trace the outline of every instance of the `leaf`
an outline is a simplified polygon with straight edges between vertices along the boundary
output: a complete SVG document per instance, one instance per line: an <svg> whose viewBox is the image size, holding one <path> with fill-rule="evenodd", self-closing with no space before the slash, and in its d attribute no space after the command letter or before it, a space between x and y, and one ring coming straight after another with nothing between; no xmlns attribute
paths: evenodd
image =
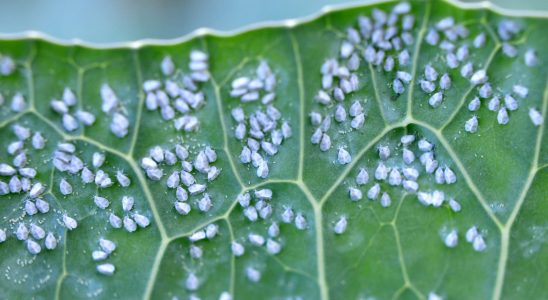
<svg viewBox="0 0 548 300"><path fill-rule="evenodd" d="M395 2L333 10L304 22L259 28L228 36L205 31L188 39L171 43L136 43L126 47L104 49L75 44L62 45L40 38L3 39L0 43L0 91L4 100L0 107L1 163L12 165L26 152L27 166L37 169L37 177L27 180L2 169L1 226L8 238L0 244L1 298L154 298L250 298L254 297L318 299L390 298L529 299L546 299L547 258L546 188L548 180L545 121L534 124L529 115L532 107L545 118L548 99L546 59L543 51L548 43L546 18L474 5L457 5L442 1L413 1L410 14L416 20L405 38L414 42L401 45L409 52L409 64L384 67L389 54L396 58L399 52L387 49L381 65L364 60L372 37L351 47L362 62L355 73L359 83L340 103L347 112L345 122L332 121L327 133L332 145L326 152L311 141L319 126L312 123L310 114L334 115L340 102L318 103L317 96L322 87L321 67L330 58L346 64L341 48L349 27L367 26L360 17L394 10ZM274 134L261 125L269 141L280 136L283 121L291 128L292 136L285 136L275 155L265 154L276 149L266 143L259 152L270 169L267 178L258 178L256 166L239 161L244 142L236 138L237 121L231 116L234 108L244 109L246 130L252 127L250 115L260 119L267 106L259 101L244 102L230 95L238 77L255 77L261 62L266 62L276 80L274 105L281 115ZM190 172L200 184L206 184L212 208L202 192L185 200L192 210L186 215L176 212L176 190L167 187L168 177L174 185L185 185L170 174L183 168L180 157L175 164L158 163L164 175L156 182L142 165L156 145L174 155L176 143L186 146L191 154L187 160L193 163L209 145L218 157L210 161L221 173L212 181L195 168ZM74 117L79 109L92 113L97 119L88 127L79 121L77 130L67 131L60 114L51 108L52 99L62 99L65 87L71 89L78 102L67 110ZM459 31L464 36L452 42L457 48L468 44L469 55L453 69L446 51L430 44L429 31L450 21L451 16L457 25L438 31L449 42ZM179 93L190 108L168 96L167 105L182 110L148 109L154 103L142 88L147 80L159 80L166 90L168 79L179 85L174 95ZM428 104L433 93L425 93L421 85L427 63L437 70L439 79L446 72L453 82L436 109ZM49 212L29 215L30 192L6 192L10 180L13 187L41 182L47 189L39 198L50 204ZM397 177L403 174L402 152L407 147L417 158L409 165L420 172L418 193L403 188ZM44 239L17 240L19 225L37 225L54 235L58 244L55 250L48 250ZM509 122L502 126L488 104L495 95L510 109L503 96L513 95L520 107L508 112ZM131 233L108 223L110 214L140 220L138 214L147 217L152 223ZM83 182L77 156L94 175L103 170L114 183L109 188ZM461 76L461 68L470 61L475 71L485 69L493 95L489 95L488 87ZM117 248L102 262L92 260L101 238L113 241ZM436 184L436 176L424 171L435 159L448 180L454 171L456 183ZM364 126L352 125L350 109L357 100L365 113ZM425 139L433 145L434 156L419 163L419 141ZM46 138L45 149L34 149L31 137L25 139L25 128ZM107 84L119 101L108 114L102 111L107 90ZM264 219L238 204L237 198L247 194ZM397 75L396 71L407 71L411 78L398 96ZM111 128L115 112L128 120L128 133L118 121L117 137ZM96 271L97 265L110 262L116 268L112 277ZM488 96L475 113L468 109L469 102L479 95ZM203 107L187 92L191 82L204 97ZM131 195L136 201L130 212L123 212L122 197ZM57 152L61 142L73 143L75 155ZM355 180L363 167L369 174L369 181L360 187ZM473 245L466 241L466 232L475 225L479 232ZM27 106L19 112L13 111L13 100L22 95ZM465 130L465 124L475 115L479 126L474 134ZM93 203L95 195L109 199L110 205L104 210ZM245 247L245 253L237 258L230 251L234 241ZM254 192L270 188L273 198L260 201ZM79 226L70 231L62 220L64 215L74 218ZM161 65L169 68L169 56L177 69L173 75L164 75ZM132 182L125 188L115 178L119 170ZM72 186L72 194L63 195L59 187L64 179ZM384 161L379 158L379 147L387 146L392 154ZM195 70L205 67L201 53L208 54L207 72L191 72L189 62ZM270 238L267 233L274 222L279 226L280 236ZM105 154L103 166L93 166L94 153ZM190 237L206 229L210 237L192 242ZM338 69L333 84L344 86L341 82L345 70ZM381 189L374 201L367 198L376 183ZM459 240L453 248L447 237L455 229ZM483 32L486 44L476 49L474 41ZM404 147L401 136L415 135L415 141ZM388 171L383 181L380 163L399 172ZM35 245L30 240L42 246L39 255L29 253ZM522 98L516 84L528 88L528 95ZM78 172L68 173L67 156ZM192 131L188 122L199 121L199 129ZM290 210L294 215L291 223L283 223ZM256 246L261 238L249 234L261 235L268 245ZM188 130L176 130L176 123L189 126ZM13 143L22 138L23 150ZM335 96L332 88L326 89L331 99ZM179 121L163 120L171 114ZM382 44L374 43L376 56ZM179 91L186 81L186 92Z"/></svg>

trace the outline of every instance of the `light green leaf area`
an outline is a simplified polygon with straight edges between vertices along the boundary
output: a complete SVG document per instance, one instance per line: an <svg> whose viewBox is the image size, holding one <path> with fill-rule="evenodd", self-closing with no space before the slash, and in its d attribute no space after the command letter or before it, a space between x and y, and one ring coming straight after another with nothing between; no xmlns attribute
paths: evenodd
<svg viewBox="0 0 548 300"><path fill-rule="evenodd" d="M374 21L379 9L389 14L397 3L391 2L333 10L304 22L262 27L227 36L206 32L178 42L133 44L127 47L99 49L75 44L60 45L40 38L1 39L0 58L12 57L16 69L0 76L0 163L14 166L17 155L26 153L26 166L35 168L37 176L26 180L22 174L0 174L3 192L0 198L0 228L7 236L0 244L0 299L197 299L272 299L436 299L436 295L446 299L548 299L548 220L548 155L546 137L548 19L479 7L460 7L445 1L411 1L412 28L404 31L409 43L402 42L402 15L394 23L401 50L386 49L382 58L377 38L395 43L388 24L377 26L351 46L361 65L350 72L359 83L336 101L333 87L350 78L341 71L325 89L331 100L323 105L316 98L322 87L322 66L331 57L344 67L349 61L340 52L350 26L359 31L365 15ZM241 152L248 142L236 138L238 123L231 114L236 107L244 109L247 140L258 110L268 110L261 100L246 102L231 96L235 78L254 77L260 62L267 62L276 80L272 105L280 112L276 131L286 122L293 134L284 138L275 155L268 155L265 145L257 152L268 167L268 176L258 177L256 165L241 162ZM158 162L161 180L152 180L141 162L156 145L175 154L176 144L184 145L190 153L186 161L192 163L209 146L218 156L209 163L221 172L213 181L195 168L188 172L207 189L182 201L168 184L171 175L184 167L180 156L175 163ZM197 50L207 53L207 81L193 81L205 104L187 110L171 110L175 118L165 121L169 108L149 109L144 82L155 79L167 90L166 79L184 89L185 76L190 75L190 54ZM53 167L59 143L70 142L77 148L73 155L95 174L103 170L114 183L108 187L82 181L82 170L72 173ZM72 90L78 102L67 112L88 111L96 117L94 124L67 131L60 114L51 108L52 99L61 99L65 88ZM110 129L114 114L103 112L102 86L109 85L119 102L114 109L128 120L128 133L118 138ZM473 112L468 104L482 93L483 83L475 84L461 75L463 65L470 62L474 72L485 69L492 91ZM17 181L46 186L39 198L50 204L48 213L29 214L25 206L37 202L28 191L9 190ZM56 238L57 248L47 250L45 239L33 236L17 239L20 225L38 225ZM136 219L136 214L147 217L151 224L133 232L110 225L109 215ZM117 247L103 262L91 259L101 238L113 241ZM437 70L436 91L427 93L421 85L427 64ZM32 134L14 154L7 151L17 139L14 128L28 128ZM404 168L418 170L418 191L403 187ZM441 40L430 46L427 35L448 16L457 24L437 31ZM199 126L196 130L176 130L174 119L196 116ZM365 117L363 126L352 126L351 106L358 100ZM469 54L450 69L448 53L457 53L460 46L468 44ZM407 72L411 78L396 95L397 70ZM175 65L175 73L165 76L160 65L168 55ZM443 192L444 202L424 204L418 198ZM451 184L437 182L435 173L447 175L452 169L457 181ZM418 144L423 138L433 145L433 156L428 159ZM13 98L20 92L27 106L19 112L13 110ZM314 124L312 113L332 117L330 126ZM33 148L32 136L39 131L46 141L44 149ZM438 80L445 72L452 80L451 88L441 91ZM135 198L134 207L126 213L121 205L124 195ZM218 233L193 242L191 235L218 228ZM96 267L108 263L116 267L113 275L101 274ZM132 181L128 187L122 187L115 177L120 170ZM429 106L429 99L440 90L444 98L438 107ZM103 210L93 203L96 195L109 199L110 205ZM500 31L505 23L520 27L507 38ZM319 129L319 138L331 140L327 150L312 142ZM270 188L273 198L260 201L254 192ZM64 215L74 218L79 226L70 231L62 220ZM252 210L239 204L237 198L250 193ZM499 125L500 106L507 106L508 124ZM468 132L464 127L476 115L478 122L477 132ZM471 244L466 239L466 232L475 225L479 232ZM103 166L92 165L94 153L106 154ZM459 236L455 247L449 247L447 237L453 229ZM64 179L73 187L71 194L62 195L60 185ZM368 46L373 48L381 64L366 59ZM355 178L366 169L369 180L360 186ZM169 96L163 105L175 109L178 96ZM337 108L346 110L346 121L334 120ZM530 108L545 118L537 124L532 123ZM234 241L246 249L242 256L233 255ZM486 44L476 49L473 41L483 32ZM404 149L416 155L413 162L403 163ZM504 97L511 95L520 106L514 111ZM409 54L408 65L397 60L404 48ZM176 211L176 202L192 209L186 215ZM405 135L415 135L415 141L405 146L400 138ZM382 161L378 149L385 145L391 154ZM435 158L439 169L432 174L425 170ZM492 97L500 97L499 109L489 108ZM468 33L451 40L457 28L465 28ZM524 86L529 92L522 98L513 87ZM537 54L537 63L528 65L525 56ZM279 226L279 235L268 236L273 223ZM387 179L380 175L379 164L389 168ZM29 253L34 242L42 247L39 254ZM394 68L384 67L390 55L394 60ZM346 151L352 157L348 163L340 163ZM271 141L274 131L266 130L265 141ZM362 196L352 202L350 194L360 191ZM188 192L187 186L178 179L176 185ZM443 40L455 50L442 50ZM377 183L381 192L370 196ZM450 198L461 204L458 212ZM255 238L259 235L265 240L262 246ZM288 223L283 220L293 213Z"/></svg>

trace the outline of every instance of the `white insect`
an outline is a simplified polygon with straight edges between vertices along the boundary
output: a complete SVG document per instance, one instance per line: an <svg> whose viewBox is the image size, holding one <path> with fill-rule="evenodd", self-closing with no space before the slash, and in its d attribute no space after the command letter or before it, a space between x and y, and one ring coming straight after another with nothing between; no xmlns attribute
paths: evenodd
<svg viewBox="0 0 548 300"><path fill-rule="evenodd" d="M386 179L390 170L390 168L386 167L383 162L379 162L379 164L376 169L375 172L375 179L378 180L386 180Z"/></svg>
<svg viewBox="0 0 548 300"><path fill-rule="evenodd" d="M133 215L133 219L138 226L142 228L144 228L150 225L150 221L149 218L143 215L136 213L134 214Z"/></svg>
<svg viewBox="0 0 548 300"><path fill-rule="evenodd" d="M35 205L38 211L43 214L48 212L49 210L49 206L48 202L47 202L40 198L37 198L35 202Z"/></svg>
<svg viewBox="0 0 548 300"><path fill-rule="evenodd" d="M280 229L278 223L274 222L269 226L268 231L268 235L271 237L275 237L279 236L280 232Z"/></svg>
<svg viewBox="0 0 548 300"><path fill-rule="evenodd" d="M459 212L461 210L461 206L454 198L450 198L448 203L453 212Z"/></svg>
<svg viewBox="0 0 548 300"><path fill-rule="evenodd" d="M380 192L380 185L377 183L371 187L368 191L367 193L367 197L371 200L375 200L378 196Z"/></svg>
<svg viewBox="0 0 548 300"><path fill-rule="evenodd" d="M465 126L464 127L465 131L470 132L468 133L473 133L477 132L478 126L478 120L476 116L474 114L474 116L465 122Z"/></svg>
<svg viewBox="0 0 548 300"><path fill-rule="evenodd" d="M282 249L281 244L274 240L270 239L268 239L266 243L266 248L268 253L274 255L275 255L281 252Z"/></svg>
<svg viewBox="0 0 548 300"><path fill-rule="evenodd" d="M475 251L479 252L483 252L486 248L486 244L484 239L481 234L477 234L479 235L476 235L472 242L473 248Z"/></svg>
<svg viewBox="0 0 548 300"><path fill-rule="evenodd" d="M246 276L248 279L250 281L255 283L260 281L261 277L261 272L256 269L252 267L247 267L246 270Z"/></svg>
<svg viewBox="0 0 548 300"><path fill-rule="evenodd" d="M505 125L509 122L509 116L507 111L505 107L501 107L497 114L497 120L498 124Z"/></svg>
<svg viewBox="0 0 548 300"><path fill-rule="evenodd" d="M35 224L31 224L30 227L30 232L34 239L39 240L43 239L44 238L46 234L43 228Z"/></svg>
<svg viewBox="0 0 548 300"><path fill-rule="evenodd" d="M105 253L110 254L116 249L116 245L113 241L102 238L99 239L99 244L101 248Z"/></svg>
<svg viewBox="0 0 548 300"><path fill-rule="evenodd" d="M343 165L348 164L350 163L352 159L350 153L345 149L341 147L342 148L339 148L337 159L339 164Z"/></svg>
<svg viewBox="0 0 548 300"><path fill-rule="evenodd" d="M388 179L388 183L393 186L397 186L401 184L402 182L402 177L400 171L396 168L394 168L390 171Z"/></svg>
<svg viewBox="0 0 548 300"><path fill-rule="evenodd" d="M298 230L303 230L307 229L308 225L306 218L301 214L303 213L297 213L295 217L295 225Z"/></svg>
<svg viewBox="0 0 548 300"><path fill-rule="evenodd" d="M63 178L60 182L60 190L61 194L66 195L64 196L72 194L73 190L71 185Z"/></svg>
<svg viewBox="0 0 548 300"><path fill-rule="evenodd" d="M288 207L286 208L285 208L281 215L282 222L287 223L292 223L294 219L294 213L292 209Z"/></svg>
<svg viewBox="0 0 548 300"><path fill-rule="evenodd" d="M188 203L179 201L175 202L174 206L177 212L182 215L186 215L191 211L191 207Z"/></svg>
<svg viewBox="0 0 548 300"><path fill-rule="evenodd" d="M532 123L533 123L534 126L540 126L544 123L544 119L540 112L536 109L534 108L530 108L528 113Z"/></svg>
<svg viewBox="0 0 548 300"><path fill-rule="evenodd" d="M444 237L444 242L447 247L452 248L456 247L458 243L458 235L457 230L453 229Z"/></svg>
<svg viewBox="0 0 548 300"><path fill-rule="evenodd" d="M27 227L24 223L20 223L15 233L18 240L23 241L28 239L29 235L29 231Z"/></svg>
<svg viewBox="0 0 548 300"><path fill-rule="evenodd" d="M110 204L109 200L108 200L105 198L97 195L95 196L94 197L94 202L97 207L101 209L106 209Z"/></svg>
<svg viewBox="0 0 548 300"><path fill-rule="evenodd" d="M341 216L335 224L333 229L336 234L342 234L346 231L347 227L348 224L347 219L345 216Z"/></svg>
<svg viewBox="0 0 548 300"><path fill-rule="evenodd" d="M468 106L468 110L471 111L477 111L480 107L481 103L478 97L474 97L469 103Z"/></svg>
<svg viewBox="0 0 548 300"><path fill-rule="evenodd" d="M41 246L36 242L30 239L29 238L26 242L27 249L32 255L36 255L40 253L41 251Z"/></svg>
<svg viewBox="0 0 548 300"><path fill-rule="evenodd" d="M104 263L106 264L101 264L96 267L97 272L98 272L103 275L110 276L112 276L113 275L115 271L115 267L113 264L109 263Z"/></svg>
<svg viewBox="0 0 548 300"><path fill-rule="evenodd" d="M381 206L387 208L385 207L389 207L391 204L391 199L388 193L384 192L381 197L380 202Z"/></svg>
<svg viewBox="0 0 548 300"><path fill-rule="evenodd" d="M123 225L126 231L131 232L132 232L136 231L137 227L137 226L134 220L128 216L125 216L123 220Z"/></svg>
<svg viewBox="0 0 548 300"><path fill-rule="evenodd" d="M205 230L206 236L208 239L212 239L218 234L219 230L219 226L216 224L210 224L206 226Z"/></svg>
<svg viewBox="0 0 548 300"><path fill-rule="evenodd" d="M76 226L78 225L76 220L72 218L65 214L64 214L62 218L62 220L66 228L70 230L73 230L78 227Z"/></svg>
<svg viewBox="0 0 548 300"><path fill-rule="evenodd" d="M350 187L349 190L349 196L352 201L357 201L362 199L362 194L361 190L353 187Z"/></svg>
<svg viewBox="0 0 548 300"><path fill-rule="evenodd" d="M474 85L478 85L487 82L488 78L486 71L487 70L482 69L480 70L479 70L474 73L473 74L470 79L470 83Z"/></svg>
<svg viewBox="0 0 548 300"><path fill-rule="evenodd" d="M53 234L54 233L50 233L52 232L48 233L45 239L44 246L45 244L46 249L50 250L54 250L57 246L57 240Z"/></svg>
<svg viewBox="0 0 548 300"><path fill-rule="evenodd" d="M231 250L234 256L238 257L242 256L245 252L245 249L243 245L235 241L232 241L231 246Z"/></svg>
<svg viewBox="0 0 548 300"><path fill-rule="evenodd" d="M112 213L109 216L109 221L110 225L114 228L121 228L122 226L122 219L116 215Z"/></svg>
<svg viewBox="0 0 548 300"><path fill-rule="evenodd" d="M108 258L109 254L103 251L97 250L96 250L92 252L92 259L95 261L100 261L104 260Z"/></svg>

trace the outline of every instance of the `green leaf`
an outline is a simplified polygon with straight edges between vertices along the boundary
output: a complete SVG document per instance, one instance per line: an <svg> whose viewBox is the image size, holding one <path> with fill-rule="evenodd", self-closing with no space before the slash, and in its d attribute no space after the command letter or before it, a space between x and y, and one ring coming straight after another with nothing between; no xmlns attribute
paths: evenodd
<svg viewBox="0 0 548 300"><path fill-rule="evenodd" d="M26 153L28 167L36 168L37 176L28 181L46 186L40 198L50 204L49 212L30 215L24 206L36 202L28 192L4 191L0 197L0 228L8 236L0 245L0 299L49 298L157 299L188 298L217 299L224 293L241 300L254 297L318 299L397 298L520 299L547 299L547 207L548 182L545 120L535 126L530 117L531 107L546 118L548 100L546 57L548 19L542 16L527 15L483 6L466 6L433 0L412 2L413 28L407 32L413 43L401 45L410 53L409 65L400 65L398 58L392 71L363 59L371 39L353 46L362 64L355 73L360 84L341 101L323 105L315 99L322 86L321 66L331 57L346 65L347 61L339 55L349 27L358 28L360 17L391 11L396 4L391 2L332 10L309 20L259 28L227 36L205 31L183 40L170 43L143 42L117 48L96 48L85 45L56 43L38 37L5 38L0 41L0 92L3 97L0 112L0 163L15 165L14 156ZM275 155L267 155L265 147L259 151L269 168L269 175L260 178L254 165L241 163L240 154L246 143L236 138L236 123L231 111L239 106L245 111L247 131L251 128L249 116L268 107L260 101L244 102L231 96L233 80L241 76L254 77L260 62L267 62L276 79L274 106L282 113L276 129L287 121L293 135L284 139ZM182 215L175 210L176 190L166 186L169 176L183 167L179 158L176 164L158 163L164 175L154 182L141 165L155 145L173 152L177 143L188 147L191 163L209 146L218 156L209 163L222 171L214 181L194 168L190 173L205 185L213 207L203 210L204 193L189 196L190 213ZM171 80L182 87L185 76L190 74L190 52L198 50L208 54L207 82L193 81L204 97L205 105L174 112L175 118L194 115L200 123L196 131L176 130L173 120L164 121L161 109L149 110L143 85L146 80ZM485 69L494 94L503 98L512 94L520 108L508 112L509 124L499 125L496 111L489 110L490 95L474 113L468 109L469 102L482 93L482 84L473 84L459 73L466 62L471 62L475 71ZM470 54L455 69L449 68L447 52L426 42L429 31L447 16L466 28L469 33L453 42L457 48L467 43ZM334 115L339 103L349 112L354 101L360 102L365 114L365 125L354 130L349 114L343 123L333 119L327 133L332 145L326 152L311 142L318 126L312 124L310 114ZM70 142L77 148L74 154L94 173L103 170L114 183L109 188L83 182L80 168L75 175L54 164L59 142ZM401 173L407 167L419 170L419 195L445 193L442 205L422 205L418 193L375 177L380 162ZM73 91L78 102L67 110L74 116L77 110L90 111L97 118L93 124L67 132L60 115L51 108L50 100L62 98L65 87ZM434 109L428 102L433 93L425 93L420 85L427 63L453 80L451 88L443 92L443 103ZM440 185L419 161L418 143L423 138L433 144L434 157L442 171L456 173L456 183ZM112 113L102 112L104 84L109 85L120 102L113 110L127 118L129 126L126 137L119 138L111 131ZM48 250L44 239L17 240L19 225L37 225L56 236L57 248ZM17 147L16 125L41 133L46 140L45 149L34 149L30 138L23 140L23 149L9 155L8 148ZM109 214L136 219L135 213L149 218L151 224L132 233L109 224ZM272 207L272 215L253 221L251 208L246 212L236 199L249 192L256 208ZM101 238L113 241L118 247L102 262L91 259ZM408 72L412 78L400 96L395 93L396 70ZM205 228L218 229L216 236L192 242L189 237ZM172 75L163 75L160 64L169 55L178 70ZM19 92L27 102L21 112L12 111L13 97ZM116 268L112 277L96 271L97 265L110 262ZM248 235L257 234L270 241L270 246L253 246ZM473 245L465 240L466 232L475 225L480 232ZM406 167L402 159L404 147L415 153L415 161ZM479 128L473 134L465 130L465 123L477 115ZM4 168L0 188L18 183ZM123 212L122 197L133 196L136 205L128 212ZM270 188L272 200L259 201L253 192ZM360 187L355 180L363 167L369 173L369 181ZM115 177L120 170L132 181L128 187L122 187ZM453 229L457 231L458 245L448 248L446 238ZM233 241L245 246L245 254L235 257L231 251ZM70 231L63 222L64 214L77 220L78 227ZM521 27L505 41L504 23ZM105 163L99 167L92 165L94 153L105 153ZM111 201L105 210L94 204L96 194ZM472 42L481 32L487 36L484 47L476 48ZM270 238L267 231L273 222L279 225L280 236ZM387 146L392 154L383 162L379 157L379 146ZM64 179L72 186L72 194L63 195L59 186ZM378 182L381 193L373 200L368 199L369 190ZM348 193L352 187L362 192L362 200L352 201ZM528 95L522 99L514 89L515 84L528 87ZM538 52L538 63L528 67L525 56ZM296 217L292 224L283 223L284 215L290 208ZM349 164L340 164L341 148L351 155ZM401 144L403 134L417 137L408 147ZM42 246L39 255L30 254L32 240ZM462 208L456 213L448 203L453 198ZM202 258L192 257L190 249L202 249ZM439 33L450 40L456 27ZM168 106L176 106L176 97L169 97ZM385 54L397 57L399 51L387 50ZM401 37L401 17L395 25ZM16 63L14 71L9 68L10 57ZM391 180L397 181L397 173L390 171ZM266 132L267 141L275 134ZM516 57L507 57L515 49Z"/></svg>

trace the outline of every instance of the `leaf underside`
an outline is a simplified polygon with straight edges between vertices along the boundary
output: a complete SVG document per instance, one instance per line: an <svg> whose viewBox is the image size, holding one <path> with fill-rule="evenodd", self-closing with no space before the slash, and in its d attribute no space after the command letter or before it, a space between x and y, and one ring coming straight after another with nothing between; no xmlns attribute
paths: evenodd
<svg viewBox="0 0 548 300"><path fill-rule="evenodd" d="M178 43L127 48L97 49L79 45L59 45L45 40L29 38L0 41L0 55L12 57L17 66L11 74L0 77L0 92L5 100L0 107L0 143L3 149L18 139L13 132L15 123L40 133L47 139L45 149L36 150L26 141L27 164L38 171L32 182L42 182L47 188L41 197L51 205L49 213L28 215L24 208L29 193L21 192L0 196L0 227L8 236L0 245L0 299L36 298L185 299L193 295L203 299L217 299L224 291L236 299L264 298L349 299L429 298L434 293L445 298L472 299L547 299L548 252L545 245L548 237L548 178L545 121L536 127L531 121L528 109L533 108L545 116L547 103L547 77L548 19L505 16L487 9L464 9L442 1L413 1L410 14L415 17L411 45L404 46L410 54L410 64L388 71L363 59L366 43L354 46L362 64L356 72L359 88L346 94L345 100L324 105L315 100L322 85L321 67L327 59L338 58L349 27L358 28L359 16L370 16L375 8L390 12L395 2L341 9L292 27L267 27L227 36L206 33ZM230 95L234 78L253 75L262 60L268 63L277 80L273 104L292 130L292 136L284 140L274 156L262 155L270 167L268 178L258 178L255 166L239 162L244 143L234 137L237 124L230 112L242 106L246 115L267 107L259 101L243 102ZM181 73L188 74L189 53L195 49L208 54L210 79L198 85L206 104L191 112L200 122L198 131L179 131L156 110L146 109L143 82L152 79L166 80L159 63L169 55ZM154 145L173 150L176 143L187 146L193 159L207 145L216 151L218 157L214 164L222 173L206 187L213 205L206 213L199 210L198 203L204 194L192 195L187 201L193 209L185 216L175 211L176 191L165 186L170 174L181 169L181 165L160 164L164 175L159 181L150 180L140 164ZM480 109L472 113L467 106L481 88L459 74L464 61L456 69L447 68L447 52L424 41L430 29L447 16L468 28L470 34L454 43L458 46L468 43L474 70L486 69L493 94L508 95L516 84L529 88L526 98L516 97L520 108L509 112L509 124L499 125L496 112L487 109L489 99L482 99ZM379 161L378 146L388 146L392 155L383 163L394 169L403 169L401 136L410 134L417 137L408 147L418 157L411 165L420 171L419 192L441 191L461 204L461 211L455 213L445 201L440 207L422 204L415 193L374 178ZM57 145L64 141L75 144L78 157L93 171L92 154L99 151L107 156L102 168L114 180L118 169L132 180L128 187L99 188L95 183L83 184L80 174L61 172L51 164ZM352 129L349 115L344 123L333 120L330 128L331 148L325 152L310 141L318 126L311 123L309 114L333 115L339 103L348 110L355 100L360 101L366 116L363 127ZM60 98L66 86L76 93L78 109L89 111L98 118L93 125L66 132L59 114L50 108L50 100ZM272 189L272 216L251 223L236 200L238 196L253 191ZM55 250L43 249L33 256L15 233L20 224L37 224L57 237L58 244ZM107 83L120 99L120 109L129 121L129 133L121 139L108 129L112 116L103 112L100 90ZM457 181L452 184L437 184L433 174L427 174L419 161L418 141L424 138L433 144L438 165L454 170ZM425 93L420 85L427 63L453 79L451 88L443 92L443 103L434 109L428 102L433 93ZM132 233L112 227L107 220L111 212L122 217L137 212L150 218L151 224ZM273 222L279 223L280 235L272 239L283 247L278 255L269 254L266 246L253 246L247 236L253 232L268 239L267 230ZM91 253L99 248L100 237L114 241L118 248L103 262L92 261ZM476 225L487 247L479 252L465 239L466 230ZM304 231L282 221L282 214L289 207L307 221ZM189 236L210 224L217 224L219 232L214 238L191 242ZM522 28L506 42L497 31L501 22L510 20ZM398 69L413 75L400 95L393 91ZM27 108L14 113L9 104L18 92L26 99ZM443 241L450 230L458 230L458 246L448 248ZM101 275L95 268L102 263L112 263L117 269L112 276ZM526 66L524 55L533 48L539 52L536 66ZM136 204L131 213L122 211L122 196L133 196ZM479 121L477 133L466 132L464 124L475 115ZM354 180L362 167L368 171L369 181L360 187ZM69 231L62 221L63 214L76 218L79 227ZM245 245L245 254L236 258L231 251L232 240ZM107 198L111 204L104 210L93 204L95 194ZM376 200L367 199L368 190L377 182L382 190ZM356 202L349 199L349 188L361 189L364 198ZM74 192L64 196L59 189L62 178L71 184ZM485 32L486 44L479 49L472 46L475 36ZM348 223L345 233L335 234L334 227L344 217ZM194 258L188 253L192 243L203 250L202 258ZM340 149L345 149L351 156L350 164L339 163ZM503 44L514 45L517 57L507 57ZM13 156L1 150L0 163L12 164ZM379 201L383 192L388 194L392 203L386 208ZM249 268L261 273L259 282L250 281ZM198 288L189 287L189 274L197 276ZM198 181L207 182L206 177L193 171ZM11 176L0 176L1 181L8 183ZM399 51L387 50L396 58Z"/></svg>

